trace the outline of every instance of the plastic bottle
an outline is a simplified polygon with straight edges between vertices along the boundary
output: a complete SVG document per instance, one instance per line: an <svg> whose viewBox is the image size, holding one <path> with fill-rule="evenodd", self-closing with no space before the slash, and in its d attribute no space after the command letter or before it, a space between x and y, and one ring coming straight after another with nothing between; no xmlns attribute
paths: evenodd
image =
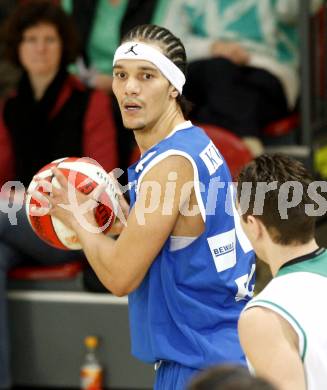
<svg viewBox="0 0 327 390"><path fill-rule="evenodd" d="M80 373L81 385L81 390L103 390L103 371L102 367L99 362L96 355L96 349L98 345L98 338L94 336L90 336L85 338L84 343L86 347L87 351L83 365L82 364Z"/></svg>

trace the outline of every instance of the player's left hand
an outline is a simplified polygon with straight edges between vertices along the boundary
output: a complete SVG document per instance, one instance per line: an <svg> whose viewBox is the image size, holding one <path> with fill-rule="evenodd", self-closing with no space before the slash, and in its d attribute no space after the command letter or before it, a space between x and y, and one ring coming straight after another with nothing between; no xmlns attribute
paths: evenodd
<svg viewBox="0 0 327 390"><path fill-rule="evenodd" d="M47 181L41 180L39 182L39 187L43 187L46 191L44 194L36 190L31 193L32 197L36 199L41 203L42 207L33 207L32 211L34 215L44 215L45 209L47 209L49 214L57 218L68 227L74 230L76 230L77 223L86 229L88 224L94 227L97 226L93 211L97 204L97 200L101 193L104 189L103 186L99 186L88 195L86 195L76 189L67 179L59 169L53 167L53 172L61 188L56 187Z"/></svg>

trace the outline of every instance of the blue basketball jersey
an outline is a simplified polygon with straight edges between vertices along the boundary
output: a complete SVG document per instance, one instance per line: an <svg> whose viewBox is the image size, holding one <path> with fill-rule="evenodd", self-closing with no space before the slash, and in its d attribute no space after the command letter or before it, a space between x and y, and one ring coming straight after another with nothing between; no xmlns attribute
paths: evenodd
<svg viewBox="0 0 327 390"><path fill-rule="evenodd" d="M129 295L129 311L131 334L132 354L143 361L151 363L161 360L173 361L192 368L203 368L210 365L225 362L245 363L244 356L239 343L237 331L237 323L240 313L253 294L255 265L253 251L241 228L233 200L234 193L229 170L222 156L203 130L194 126L188 121L175 128L171 134L146 152L139 161L129 168L130 196L132 208L137 198L138 188L145 174L155 165L167 157L173 155L185 156L191 163L194 170L195 192L202 216L205 222L205 232L186 245L176 245L176 238L170 236L152 264L140 286Z"/></svg>

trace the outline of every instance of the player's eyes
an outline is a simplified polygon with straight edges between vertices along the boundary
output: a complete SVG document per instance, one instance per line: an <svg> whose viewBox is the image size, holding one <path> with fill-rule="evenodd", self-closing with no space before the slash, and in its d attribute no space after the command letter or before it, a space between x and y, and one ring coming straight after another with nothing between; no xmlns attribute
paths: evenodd
<svg viewBox="0 0 327 390"><path fill-rule="evenodd" d="M119 71L121 72L114 72L114 77L121 79L124 79L126 77L126 73Z"/></svg>
<svg viewBox="0 0 327 390"><path fill-rule="evenodd" d="M143 72L142 77L144 80L149 80L153 78L153 75L149 73L144 73Z"/></svg>

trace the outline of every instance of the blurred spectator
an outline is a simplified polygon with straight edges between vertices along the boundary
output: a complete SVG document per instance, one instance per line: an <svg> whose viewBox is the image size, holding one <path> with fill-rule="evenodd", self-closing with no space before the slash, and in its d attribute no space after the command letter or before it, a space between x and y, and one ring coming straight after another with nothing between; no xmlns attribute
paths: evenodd
<svg viewBox="0 0 327 390"><path fill-rule="evenodd" d="M140 24L154 23L159 24L164 19L166 8L170 1L163 0L61 0L61 4L66 11L71 14L77 26L83 46L82 51L82 56L77 63L77 67L76 72L86 83L111 93L113 55L123 35L132 28Z"/></svg>
<svg viewBox="0 0 327 390"><path fill-rule="evenodd" d="M175 9L167 16L167 27L180 37L185 44L190 64L185 94L195 105L193 120L215 124L233 131L241 136L259 136L262 129L271 122L284 117L295 107L299 94L299 47L297 25L299 9L299 0L201 0L176 0ZM318 9L323 0L311 0L312 13Z"/></svg>
<svg viewBox="0 0 327 390"><path fill-rule="evenodd" d="M277 390L274 386L263 379L251 376L247 369L241 366L225 365L222 366L214 367L204 371L193 379L188 388L188 390Z"/></svg>
<svg viewBox="0 0 327 390"><path fill-rule="evenodd" d="M18 180L27 186L36 172L44 165L55 159L70 156L86 156L96 159L108 172L117 166L116 135L108 96L102 92L89 89L73 76L69 75L66 70L67 65L75 60L77 52L76 35L69 18L59 7L46 0L29 0L18 6L8 21L6 40L6 54L10 61L22 68L23 73L16 92L2 103L0 114L0 184L2 185L8 180ZM7 326L7 316L5 304L5 295L6 273L9 268L23 261L33 261L39 264L51 264L65 262L82 257L80 252L57 250L40 241L31 229L25 215L25 210L21 209L17 215L18 222L16 226L10 224L7 215L2 211L0 215L0 388L10 387ZM2 198L0 209L6 210L8 201Z"/></svg>
<svg viewBox="0 0 327 390"><path fill-rule="evenodd" d="M0 184L13 179L18 179L27 185L36 171L51 160L69 155L86 155L95 159L109 171L117 165L116 136L108 97L103 92L88 89L74 77L67 73L65 66L75 58L77 51L75 33L71 26L64 23L70 23L68 18L61 10L45 1L30 1L25 5L20 6L10 21L7 31L6 52L9 59L24 70L16 92L3 103L0 118L0 137L1 141L0 166ZM27 20L14 20L19 11L25 16ZM41 147L35 149L36 144ZM46 15L40 15L41 11Z"/></svg>

